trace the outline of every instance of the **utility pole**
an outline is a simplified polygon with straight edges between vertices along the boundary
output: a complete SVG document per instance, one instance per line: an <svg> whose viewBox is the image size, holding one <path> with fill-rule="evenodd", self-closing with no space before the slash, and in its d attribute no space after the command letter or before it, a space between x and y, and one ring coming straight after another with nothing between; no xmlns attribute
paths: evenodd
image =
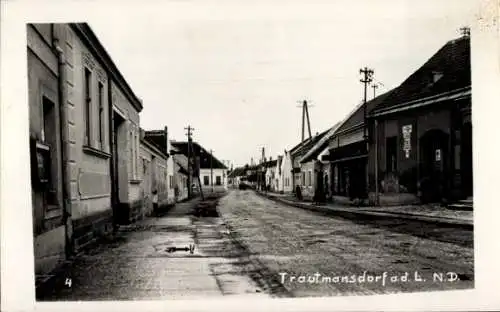
<svg viewBox="0 0 500 312"><path fill-rule="evenodd" d="M266 183L265 178L265 174L264 174L266 166L265 148L263 146L262 149L262 172L259 173L262 175L261 180L261 189L264 190L265 190Z"/></svg>
<svg viewBox="0 0 500 312"><path fill-rule="evenodd" d="M373 98L377 97L376 96L376 89L379 87L378 84L374 83L376 84L374 84L371 86L373 89Z"/></svg>
<svg viewBox="0 0 500 312"><path fill-rule="evenodd" d="M191 156L192 150L192 133L195 129L188 125L189 126L184 129L187 130L188 144L188 198L192 197L191 172L192 173L191 159L192 155Z"/></svg>
<svg viewBox="0 0 500 312"><path fill-rule="evenodd" d="M214 192L213 177L213 165L212 161L213 157L213 152L214 151L210 150L210 167L211 183L212 193Z"/></svg>
<svg viewBox="0 0 500 312"><path fill-rule="evenodd" d="M199 172L201 172L200 171L201 151L200 149L200 155L197 156L199 157L195 157L196 179L197 178L198 183L198 187L201 197L202 200L204 200L203 190L202 187L201 180Z"/></svg>
<svg viewBox="0 0 500 312"><path fill-rule="evenodd" d="M310 122L310 120L308 110L308 104L306 100L305 99L302 103L302 105L297 107L302 107L302 143L305 139L305 124L307 120L307 122L309 137L311 140L312 136Z"/></svg>
<svg viewBox="0 0 500 312"><path fill-rule="evenodd" d="M366 153L368 153L369 147L368 137L367 112L367 91L368 85L372 82L373 78L374 71L365 67L359 71L364 76L360 81L363 83L364 87L363 112L364 110L364 138L366 145ZM369 197L369 183L368 162L368 158L365 165L365 189L367 200Z"/></svg>
<svg viewBox="0 0 500 312"><path fill-rule="evenodd" d="M469 37L470 35L470 28L468 27L462 27L459 29L462 36L465 37Z"/></svg>

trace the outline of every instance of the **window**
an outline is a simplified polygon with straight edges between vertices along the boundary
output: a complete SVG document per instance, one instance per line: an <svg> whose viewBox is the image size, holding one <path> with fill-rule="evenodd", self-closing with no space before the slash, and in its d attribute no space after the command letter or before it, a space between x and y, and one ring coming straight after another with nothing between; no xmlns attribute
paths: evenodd
<svg viewBox="0 0 500 312"><path fill-rule="evenodd" d="M147 160L143 158L142 161L143 159L143 175L146 176L148 164Z"/></svg>
<svg viewBox="0 0 500 312"><path fill-rule="evenodd" d="M132 180L134 176L134 151L133 136L133 132L132 127L129 133L129 139L128 144L129 142L130 163L130 176Z"/></svg>
<svg viewBox="0 0 500 312"><path fill-rule="evenodd" d="M392 137L388 137L386 140L386 171L389 172L396 172L397 170L397 138L398 137L394 136Z"/></svg>
<svg viewBox="0 0 500 312"><path fill-rule="evenodd" d="M47 143L48 139L52 138L55 134L54 131L55 117L54 104L50 100L45 97L43 97L42 102L43 115L41 134L41 141L45 143Z"/></svg>
<svg viewBox="0 0 500 312"><path fill-rule="evenodd" d="M216 176L216 185L219 186L222 184L221 181L221 176Z"/></svg>
<svg viewBox="0 0 500 312"><path fill-rule="evenodd" d="M307 183L308 181L307 185L310 186L312 185L312 180L311 175L312 177L312 172L310 171L308 171L308 176Z"/></svg>
<svg viewBox="0 0 500 312"><path fill-rule="evenodd" d="M135 143L136 143L135 147L135 151L136 167L136 174L139 170L139 165L137 161L137 160L139 157L139 133L140 132L136 131L135 136Z"/></svg>
<svg viewBox="0 0 500 312"><path fill-rule="evenodd" d="M37 157L41 158L40 162L43 166L46 175L41 174L42 177L45 176L48 183L49 189L44 190L46 198L46 203L55 205L58 203L57 194L57 170L58 166L57 149L57 141L56 114L55 103L43 95L42 100L42 107L43 113L41 123L41 140L48 149L41 154L37 153Z"/></svg>
<svg viewBox="0 0 500 312"><path fill-rule="evenodd" d="M305 172L302 172L302 182L301 180L302 183L300 184L305 185Z"/></svg>
<svg viewBox="0 0 500 312"><path fill-rule="evenodd" d="M137 180L138 178L139 171L138 150L138 140L137 129L135 125L131 124L130 128L129 139L129 143L128 141L129 146L130 158L130 176L132 180ZM159 177L159 174L154 177ZM153 158L151 159L154 159L154 155Z"/></svg>
<svg viewBox="0 0 500 312"><path fill-rule="evenodd" d="M209 176L204 176L204 185L209 185Z"/></svg>
<svg viewBox="0 0 500 312"><path fill-rule="evenodd" d="M134 131L134 150L134 154L135 168L134 166L135 171L134 178L139 178L137 177L138 167L138 161L137 163L138 155L138 140L137 131Z"/></svg>
<svg viewBox="0 0 500 312"><path fill-rule="evenodd" d="M101 150L105 149L104 148L104 118L103 114L104 112L104 87L103 85L100 81L98 84L98 95L99 111L98 115L99 133L99 142Z"/></svg>
<svg viewBox="0 0 500 312"><path fill-rule="evenodd" d="M85 67L84 72L85 72L84 91L84 97L85 95L84 104L84 120L85 118L84 141L85 145L91 146L91 117L92 117L91 113L92 109L91 78L91 71Z"/></svg>
<svg viewBox="0 0 500 312"><path fill-rule="evenodd" d="M169 188L172 189L173 187L173 177L171 174L169 177Z"/></svg>

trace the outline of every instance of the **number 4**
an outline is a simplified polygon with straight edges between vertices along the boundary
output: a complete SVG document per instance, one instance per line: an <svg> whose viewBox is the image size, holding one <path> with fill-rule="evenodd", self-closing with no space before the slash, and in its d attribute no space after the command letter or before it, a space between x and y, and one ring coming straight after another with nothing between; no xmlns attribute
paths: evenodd
<svg viewBox="0 0 500 312"><path fill-rule="evenodd" d="M72 283L72 279L70 278L66 278L65 283L66 286L68 286L68 288L71 288Z"/></svg>

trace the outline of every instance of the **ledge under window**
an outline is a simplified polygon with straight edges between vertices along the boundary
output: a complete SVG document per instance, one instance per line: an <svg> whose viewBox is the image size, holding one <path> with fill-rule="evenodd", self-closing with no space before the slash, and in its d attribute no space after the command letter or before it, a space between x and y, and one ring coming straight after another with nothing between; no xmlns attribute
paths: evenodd
<svg viewBox="0 0 500 312"><path fill-rule="evenodd" d="M130 182L128 183L133 184L140 184L142 181L138 179L132 179L128 181Z"/></svg>
<svg viewBox="0 0 500 312"><path fill-rule="evenodd" d="M89 146L83 146L83 151L88 154L99 157L105 159L107 159L111 157L111 154L108 153L97 149Z"/></svg>

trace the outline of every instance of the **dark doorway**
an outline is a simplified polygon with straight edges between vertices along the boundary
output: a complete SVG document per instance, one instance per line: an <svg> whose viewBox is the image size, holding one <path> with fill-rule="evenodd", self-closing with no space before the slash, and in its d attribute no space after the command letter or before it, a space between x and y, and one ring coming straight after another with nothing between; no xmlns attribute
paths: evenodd
<svg viewBox="0 0 500 312"><path fill-rule="evenodd" d="M420 168L421 176L420 187L422 196L421 200L426 203L431 202L439 202L447 197L447 182L448 140L449 136L441 130L434 129L426 132L420 139Z"/></svg>
<svg viewBox="0 0 500 312"><path fill-rule="evenodd" d="M462 138L461 147L461 162L462 188L462 197L466 198L473 195L473 162L472 139L472 125L469 121L462 126L461 134Z"/></svg>
<svg viewBox="0 0 500 312"><path fill-rule="evenodd" d="M316 178L314 192L314 200L319 203L321 203L325 201L325 192L323 180L322 171L318 170L315 172Z"/></svg>
<svg viewBox="0 0 500 312"><path fill-rule="evenodd" d="M42 142L49 147L48 160L47 159L48 171L48 186L45 190L44 199L44 205L48 209L60 207L61 203L59 202L58 189L58 158L55 156L59 154L57 142L58 137L57 132L56 114L55 105L52 101L45 97L44 96L42 101L43 111L43 120L41 132Z"/></svg>
<svg viewBox="0 0 500 312"><path fill-rule="evenodd" d="M119 191L120 171L119 147L121 140L120 142L121 137L120 132L125 123L125 119L115 112L113 112L112 127L112 160L112 179L111 183L112 195L113 219L115 230L120 223L121 223L124 216L121 212Z"/></svg>
<svg viewBox="0 0 500 312"><path fill-rule="evenodd" d="M350 186L348 194L351 200L358 199L362 199L366 197L365 182L366 178L365 173L365 164L363 160L352 160L349 166L350 168L350 174L349 178L350 182Z"/></svg>

